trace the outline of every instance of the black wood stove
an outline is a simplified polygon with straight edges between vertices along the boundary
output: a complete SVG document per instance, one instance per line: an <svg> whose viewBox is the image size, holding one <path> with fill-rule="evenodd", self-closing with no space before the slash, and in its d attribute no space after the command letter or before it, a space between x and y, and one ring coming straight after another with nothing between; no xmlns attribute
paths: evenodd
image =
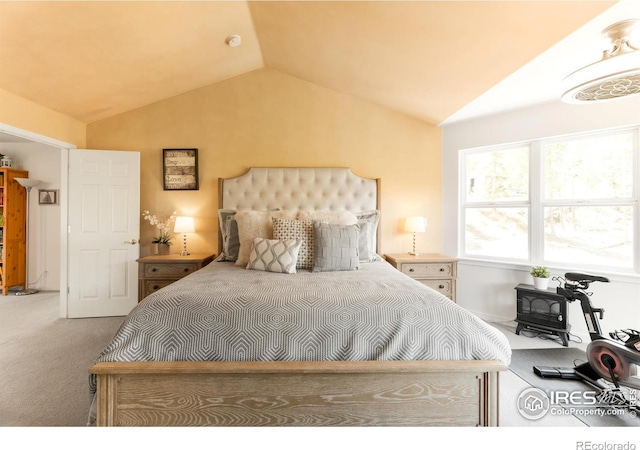
<svg viewBox="0 0 640 450"><path fill-rule="evenodd" d="M527 284L520 284L516 286L517 296L517 323L516 334L520 334L521 330L528 329L558 336L561 340L564 346L568 346L570 325L567 316L567 302L564 297L556 293L555 288L542 290Z"/></svg>

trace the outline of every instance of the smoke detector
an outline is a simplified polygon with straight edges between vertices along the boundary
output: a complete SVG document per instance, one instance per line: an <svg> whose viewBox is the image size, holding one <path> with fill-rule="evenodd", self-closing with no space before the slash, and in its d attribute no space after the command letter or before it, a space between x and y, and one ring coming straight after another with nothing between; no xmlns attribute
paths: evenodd
<svg viewBox="0 0 640 450"><path fill-rule="evenodd" d="M569 103L578 103L585 104L616 99L640 93L640 48L630 43L631 35L635 32L640 31L640 19L631 19L618 22L606 28L601 34L611 40L612 50L605 51L601 60L573 72L564 79L562 101Z"/></svg>
<svg viewBox="0 0 640 450"><path fill-rule="evenodd" d="M226 42L230 47L238 47L241 43L241 36L237 35L231 35L227 37Z"/></svg>

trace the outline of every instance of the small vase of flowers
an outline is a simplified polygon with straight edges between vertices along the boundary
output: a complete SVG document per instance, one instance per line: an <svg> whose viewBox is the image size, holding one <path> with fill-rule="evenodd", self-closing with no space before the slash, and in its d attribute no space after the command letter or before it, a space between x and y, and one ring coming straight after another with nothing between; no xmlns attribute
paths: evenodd
<svg viewBox="0 0 640 450"><path fill-rule="evenodd" d="M156 254L169 254L169 247L171 244L171 224L175 223L176 215L176 211L172 212L168 219L165 219L163 214L161 221L155 214L151 214L148 210L144 210L142 215L144 220L148 221L151 225L155 226L159 233L153 238L152 243L156 245Z"/></svg>

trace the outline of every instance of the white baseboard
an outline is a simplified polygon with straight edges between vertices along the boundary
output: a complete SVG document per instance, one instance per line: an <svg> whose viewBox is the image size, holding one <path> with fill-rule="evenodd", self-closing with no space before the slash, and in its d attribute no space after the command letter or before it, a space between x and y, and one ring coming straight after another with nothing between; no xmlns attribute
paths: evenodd
<svg viewBox="0 0 640 450"><path fill-rule="evenodd" d="M498 323L507 322L512 322L516 319L513 317L507 317L494 315L472 310L467 310L469 311L483 320L487 322L494 322Z"/></svg>

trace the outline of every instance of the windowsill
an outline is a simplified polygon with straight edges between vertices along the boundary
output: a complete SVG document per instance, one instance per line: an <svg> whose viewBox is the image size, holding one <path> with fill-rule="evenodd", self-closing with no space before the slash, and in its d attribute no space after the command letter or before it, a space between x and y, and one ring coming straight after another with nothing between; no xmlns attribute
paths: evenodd
<svg viewBox="0 0 640 450"><path fill-rule="evenodd" d="M570 272L576 272L604 276L613 281L635 283L640 283L640 274L636 273L620 271L613 269L600 270L596 268L578 268L559 265L555 266L551 265L547 265L553 276ZM533 264L488 260L465 257L458 257L458 264L473 266L493 268L507 270L519 271L529 273Z"/></svg>

